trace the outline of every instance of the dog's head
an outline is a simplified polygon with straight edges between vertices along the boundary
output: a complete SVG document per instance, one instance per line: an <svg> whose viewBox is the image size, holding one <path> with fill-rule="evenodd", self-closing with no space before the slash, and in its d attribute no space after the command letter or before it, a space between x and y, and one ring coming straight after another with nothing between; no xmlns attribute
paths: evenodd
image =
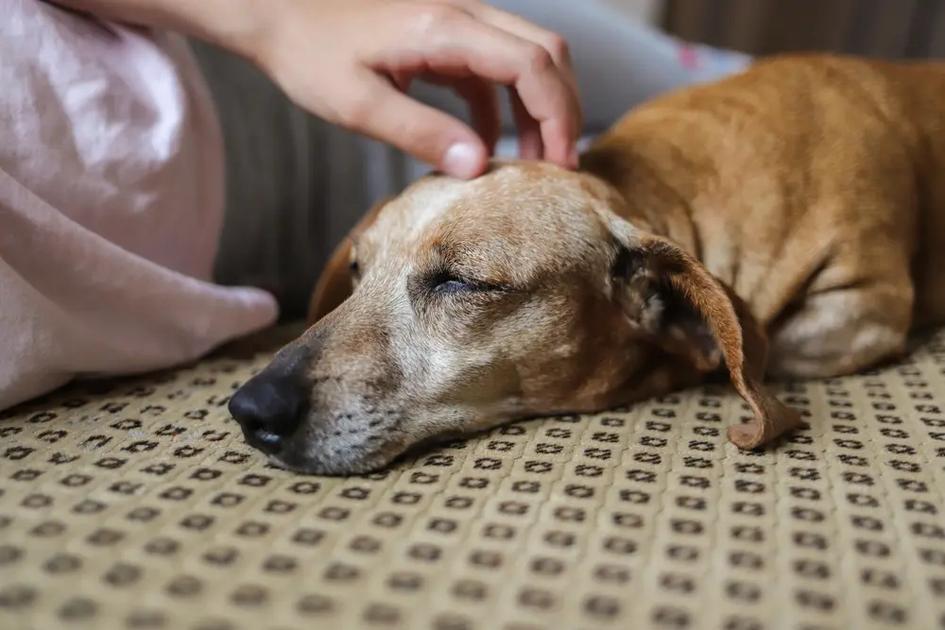
<svg viewBox="0 0 945 630"><path fill-rule="evenodd" d="M278 464L299 471L334 474L361 472L381 467L416 443L489 427L504 420L533 415L596 410L666 391L726 364L734 385L755 411L756 421L733 427L729 435L739 446L752 447L772 438L797 418L760 388L765 341L739 302L693 258L671 243L621 219L613 209L623 202L610 187L588 174L568 172L547 164L517 162L500 165L472 182L431 175L410 186L402 195L372 210L335 253L317 286L312 305L312 326L235 394L229 406L249 441Z"/></svg>

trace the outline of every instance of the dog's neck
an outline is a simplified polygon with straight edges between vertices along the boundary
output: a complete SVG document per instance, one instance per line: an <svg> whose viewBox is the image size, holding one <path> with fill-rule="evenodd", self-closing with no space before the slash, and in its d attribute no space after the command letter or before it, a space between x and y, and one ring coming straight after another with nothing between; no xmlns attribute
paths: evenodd
<svg viewBox="0 0 945 630"><path fill-rule="evenodd" d="M607 184L621 202L612 206L613 211L634 225L675 242L697 259L702 260L702 242L697 226L693 220L691 208L685 191L679 190L651 163L637 155L633 155L605 146L598 146L585 153L581 159L581 170L595 176Z"/></svg>

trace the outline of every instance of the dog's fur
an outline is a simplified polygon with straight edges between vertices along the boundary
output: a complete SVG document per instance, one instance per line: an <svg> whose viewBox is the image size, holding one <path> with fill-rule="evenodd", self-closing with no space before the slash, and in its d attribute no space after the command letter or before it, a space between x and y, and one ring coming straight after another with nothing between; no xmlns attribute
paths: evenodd
<svg viewBox="0 0 945 630"><path fill-rule="evenodd" d="M945 318L945 63L900 65L826 56L767 59L732 79L676 92L636 109L600 138L582 158L579 173L540 163L500 163L474 182L429 175L370 213L332 257L312 300L312 328L278 354L269 370L301 369L311 390L307 416L273 459L300 472L347 473L378 468L416 442L484 428L520 416L600 410L696 383L725 364L733 384L754 411L754 421L730 427L729 438L739 447L754 448L799 425L799 416L766 393L761 384L765 370L778 376L800 378L847 374L902 352L909 329Z"/></svg>

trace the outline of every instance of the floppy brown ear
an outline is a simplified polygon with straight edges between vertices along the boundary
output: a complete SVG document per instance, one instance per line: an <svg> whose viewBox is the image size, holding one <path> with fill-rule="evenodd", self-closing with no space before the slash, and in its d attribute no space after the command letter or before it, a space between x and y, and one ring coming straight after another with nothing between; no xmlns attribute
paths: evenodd
<svg viewBox="0 0 945 630"><path fill-rule="evenodd" d="M353 238L365 230L373 223L383 206L387 203L388 198L375 204L370 209L335 249L325 266L315 286L310 302L307 320L308 326L313 324L329 313L346 300L353 290L353 280L351 266L351 253Z"/></svg>
<svg viewBox="0 0 945 630"><path fill-rule="evenodd" d="M728 427L728 439L741 449L751 449L767 444L782 434L801 425L800 414L780 402L765 390L763 383L767 346L765 335L743 302L705 269L700 262L669 241L655 236L634 234L619 249L614 270L615 277L627 283L620 289L624 297L624 309L631 321L653 337L666 351L686 357L700 371L710 371L718 367L723 358L734 388L751 407L754 417L750 422Z"/></svg>

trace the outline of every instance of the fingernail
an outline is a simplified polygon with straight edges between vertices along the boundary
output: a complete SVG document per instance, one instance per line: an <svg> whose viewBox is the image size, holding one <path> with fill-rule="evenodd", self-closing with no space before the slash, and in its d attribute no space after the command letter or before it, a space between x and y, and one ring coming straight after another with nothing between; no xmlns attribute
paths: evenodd
<svg viewBox="0 0 945 630"><path fill-rule="evenodd" d="M469 179L479 174L480 159L479 150L475 145L465 142L458 142L449 147L444 156L442 162L442 169L453 176L465 179Z"/></svg>

